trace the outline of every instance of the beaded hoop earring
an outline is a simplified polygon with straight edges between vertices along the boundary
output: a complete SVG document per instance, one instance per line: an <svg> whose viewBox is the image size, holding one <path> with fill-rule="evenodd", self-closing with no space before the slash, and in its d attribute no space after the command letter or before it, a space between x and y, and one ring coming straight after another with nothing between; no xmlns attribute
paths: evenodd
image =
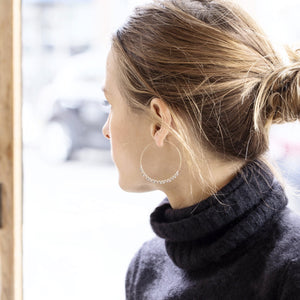
<svg viewBox="0 0 300 300"><path fill-rule="evenodd" d="M143 167L142 162L144 154L146 151L152 144L150 144L146 146L141 154L140 159L140 170L142 174L143 177L148 181L152 183L159 184L164 184L169 183L176 179L178 176L181 168L182 162L182 157L180 151L177 146L170 142L165 142L168 143L175 147L178 153L180 161L179 164L179 166L176 172L170 177L165 179L159 180L152 178L145 172Z"/></svg>

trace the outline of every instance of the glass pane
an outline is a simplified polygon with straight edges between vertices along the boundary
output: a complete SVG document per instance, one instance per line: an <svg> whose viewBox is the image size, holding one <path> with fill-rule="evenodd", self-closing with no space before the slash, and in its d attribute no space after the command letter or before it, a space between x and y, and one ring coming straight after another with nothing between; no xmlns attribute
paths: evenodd
<svg viewBox="0 0 300 300"><path fill-rule="evenodd" d="M122 192L118 186L118 174L111 160L109 143L102 137L101 129L107 116L101 89L105 74L105 61L109 48L111 35L124 21L134 6L147 1L111 0L23 0L23 100L24 174L24 300L107 299L124 299L125 274L130 260L142 243L153 236L149 223L149 214L163 198L162 193L132 194ZM300 29L298 19L299 1L241 1L276 42L293 43L300 40ZM273 127L271 134L271 155L275 158L287 179L300 190L300 132L299 123ZM292 201L289 204L300 212L300 204Z"/></svg>
<svg viewBox="0 0 300 300"><path fill-rule="evenodd" d="M111 34L123 21L136 3L122 0L108 1L54 1L24 0L22 9L23 19L23 76L24 180L24 300L107 299L124 299L124 286L126 270L132 256L145 239L153 236L148 220L150 213L162 198L152 193L143 196L122 192L118 186L118 176L110 157L110 144L103 136L101 130L107 116L107 111L104 105L104 96L101 90L104 78L106 56L109 49Z"/></svg>

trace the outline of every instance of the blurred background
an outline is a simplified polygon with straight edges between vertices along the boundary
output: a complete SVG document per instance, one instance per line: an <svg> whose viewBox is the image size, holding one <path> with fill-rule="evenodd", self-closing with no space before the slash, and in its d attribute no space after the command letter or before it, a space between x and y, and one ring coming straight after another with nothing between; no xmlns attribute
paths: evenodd
<svg viewBox="0 0 300 300"><path fill-rule="evenodd" d="M149 1L137 0L23 0L22 8L23 28L23 111L24 175L24 300L101 299L124 299L124 283L126 270L132 257L143 242L153 236L149 223L149 214L163 198L162 193L133 194L122 192L118 186L118 176L111 160L109 142L102 137L101 129L108 114L101 89L105 74L105 61L110 45L111 34L122 24L135 6ZM293 45L300 42L300 25L298 21L300 5L298 0L277 1L273 0L252 1L240 0L238 2L253 15L278 47L283 44ZM293 200L296 190L300 188L300 125L296 123L272 127L270 157L277 163L286 181L291 198L290 206L300 213L300 203Z"/></svg>

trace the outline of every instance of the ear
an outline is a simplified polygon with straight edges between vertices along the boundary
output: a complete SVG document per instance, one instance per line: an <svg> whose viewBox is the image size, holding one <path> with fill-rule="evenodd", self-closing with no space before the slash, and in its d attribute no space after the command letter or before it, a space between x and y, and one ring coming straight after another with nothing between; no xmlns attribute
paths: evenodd
<svg viewBox="0 0 300 300"><path fill-rule="evenodd" d="M156 117L154 121L151 125L151 134L154 139L156 144L158 147L162 147L167 137L170 132L170 128L172 123L172 117L170 109L168 105L162 100L158 98L155 98L151 100L150 107L151 111L154 115ZM156 120L159 119L159 121Z"/></svg>

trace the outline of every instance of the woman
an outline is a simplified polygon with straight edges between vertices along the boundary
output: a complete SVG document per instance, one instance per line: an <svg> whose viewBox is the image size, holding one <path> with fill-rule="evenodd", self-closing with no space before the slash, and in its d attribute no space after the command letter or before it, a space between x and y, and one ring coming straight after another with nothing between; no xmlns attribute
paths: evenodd
<svg viewBox="0 0 300 300"><path fill-rule="evenodd" d="M111 141L112 155L119 172L119 184L125 191L138 192L162 190L168 198L151 214L151 226L158 237L144 244L131 263L126 278L126 299L231 299L300 299L300 218L286 207L287 199L282 187L265 161L264 156L268 148L268 133L271 124L297 120L300 116L300 59L298 54L289 50L290 62L287 66L275 52L263 33L245 12L229 2L220 0L166 0L138 8L125 25L113 37L112 47L107 60L107 76L104 90L112 109L102 133Z"/></svg>

